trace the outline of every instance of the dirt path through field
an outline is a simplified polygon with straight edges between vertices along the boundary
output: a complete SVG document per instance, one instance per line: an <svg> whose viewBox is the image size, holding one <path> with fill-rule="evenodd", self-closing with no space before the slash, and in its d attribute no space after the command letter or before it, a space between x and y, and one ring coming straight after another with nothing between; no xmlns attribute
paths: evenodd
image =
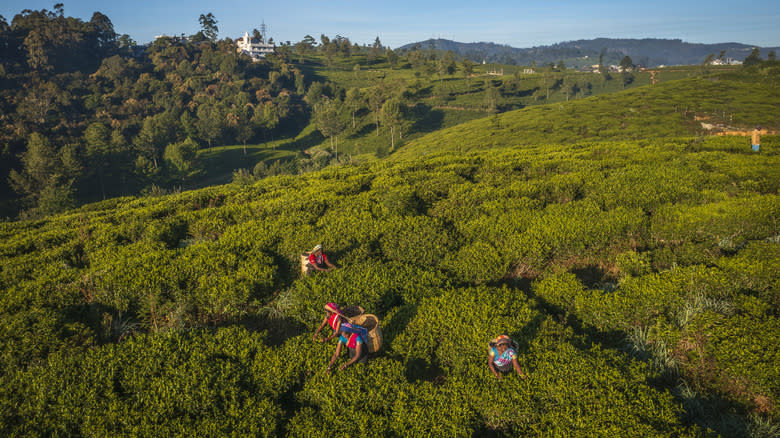
<svg viewBox="0 0 780 438"><path fill-rule="evenodd" d="M724 131L714 132L713 135L724 136L751 136L754 130L726 130ZM763 129L759 131L761 135L777 135L780 131L772 131Z"/></svg>
<svg viewBox="0 0 780 438"><path fill-rule="evenodd" d="M751 136L755 129L739 129L718 121L712 120L712 117L705 115L695 115L695 121L700 122L702 128L707 131L712 135L723 136ZM759 135L777 135L780 131L765 129L759 129Z"/></svg>

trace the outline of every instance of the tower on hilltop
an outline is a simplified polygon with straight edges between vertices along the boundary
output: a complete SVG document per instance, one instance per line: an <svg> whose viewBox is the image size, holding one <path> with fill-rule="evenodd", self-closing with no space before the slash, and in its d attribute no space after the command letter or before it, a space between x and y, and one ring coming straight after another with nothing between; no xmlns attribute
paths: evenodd
<svg viewBox="0 0 780 438"><path fill-rule="evenodd" d="M266 34L267 30L267 26L264 22L264 19L261 23L260 30L263 40L263 42L267 42L267 38Z"/></svg>

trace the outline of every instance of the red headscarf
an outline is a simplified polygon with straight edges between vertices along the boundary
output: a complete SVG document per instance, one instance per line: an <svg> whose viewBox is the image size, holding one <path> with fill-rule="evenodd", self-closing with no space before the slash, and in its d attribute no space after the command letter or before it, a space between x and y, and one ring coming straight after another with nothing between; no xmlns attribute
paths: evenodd
<svg viewBox="0 0 780 438"><path fill-rule="evenodd" d="M336 304L331 302L328 302L324 307L325 310L332 313L341 313L340 307Z"/></svg>

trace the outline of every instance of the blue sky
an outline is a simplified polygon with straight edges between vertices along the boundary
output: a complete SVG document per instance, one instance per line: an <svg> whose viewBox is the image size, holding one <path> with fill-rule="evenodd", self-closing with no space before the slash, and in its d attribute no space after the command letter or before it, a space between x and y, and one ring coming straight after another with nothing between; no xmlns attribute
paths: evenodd
<svg viewBox="0 0 780 438"><path fill-rule="evenodd" d="M128 34L139 43L149 42L158 34L192 34L199 30L198 18L201 13L213 12L218 22L219 36L236 38L265 22L268 27L268 35L276 41L300 41L307 33L318 39L322 33L332 37L338 34L360 44L372 43L377 35L385 46L395 47L432 38L443 38L463 42L492 42L522 48L573 40L602 37L615 38L678 38L690 43L711 43L736 42L767 47L780 46L780 7L776 0L742 1L709 0L589 1L560 0L514 1L497 0L485 1L436 0L422 1L397 0L380 4L373 1L335 1L299 0L295 1L157 0L113 1L91 0L63 1L66 15L88 20L94 11L100 11L111 19L117 32ZM51 9L57 1L19 0L3 0L0 4L0 12L10 24L13 17L24 9Z"/></svg>

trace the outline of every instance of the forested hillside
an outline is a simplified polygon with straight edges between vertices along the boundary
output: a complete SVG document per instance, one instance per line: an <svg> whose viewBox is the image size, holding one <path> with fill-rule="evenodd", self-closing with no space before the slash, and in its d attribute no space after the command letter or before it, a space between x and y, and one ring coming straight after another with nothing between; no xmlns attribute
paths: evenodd
<svg viewBox="0 0 780 438"><path fill-rule="evenodd" d="M299 175L273 176L171 195L111 199L38 220L0 223L0 430L3 435L199 435L382 436L395 435L476 436L774 436L778 435L780 262L780 159L777 135L762 135L760 152L751 152L747 137L705 135L701 122L718 122L743 129L758 123L777 130L777 68L768 65L734 75L675 81L614 94L512 111L425 135L400 148L387 159L360 165L343 164ZM367 363L325 374L334 345L311 341L326 302L361 306L381 319L385 345ZM503 332L518 340L518 358L529 379L511 375L498 382L487 367L488 341ZM320 242L338 270L301 277L298 256Z"/></svg>
<svg viewBox="0 0 780 438"><path fill-rule="evenodd" d="M41 216L93 200L138 193L146 187L192 184L206 172L196 155L201 147L259 141L302 119L303 103L296 93L296 81L301 81L300 73L277 57L258 64L237 53L234 41L200 33L186 38L159 38L148 48L138 46L126 35L116 36L110 19L97 11L89 22L66 16L61 6L53 11L21 11L9 24L0 16L0 141L3 145L1 170L3 199L13 200L9 188L22 197L20 205L4 206L7 214L21 206L27 216Z"/></svg>

